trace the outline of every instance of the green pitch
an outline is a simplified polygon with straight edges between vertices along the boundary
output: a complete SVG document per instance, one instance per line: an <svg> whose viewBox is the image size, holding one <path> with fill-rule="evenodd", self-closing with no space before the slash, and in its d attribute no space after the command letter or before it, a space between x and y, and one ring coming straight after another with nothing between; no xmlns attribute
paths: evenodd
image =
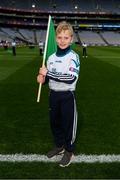
<svg viewBox="0 0 120 180"><path fill-rule="evenodd" d="M52 136L49 124L48 101L49 91L47 85L42 88L41 99L40 103L36 103L37 97L38 85L36 81L36 77L41 63L42 63L42 58L39 54L39 49L30 49L27 47L22 48L18 48L16 57L13 56L10 50L6 51L0 48L0 154L13 154L17 153L30 154L46 154L53 146ZM88 47L88 58L82 58L82 47L76 46L76 51L80 54L81 64L81 69L79 81L77 85L76 96L77 94L78 120L78 127L76 141L76 154L107 154L120 154L120 52L120 47ZM57 163L8 163L0 162L0 178L57 178L65 178L69 179L74 178L115 178L120 178L119 163L101 164L98 163L92 164L83 163L79 164L72 164L67 168L60 168Z"/></svg>

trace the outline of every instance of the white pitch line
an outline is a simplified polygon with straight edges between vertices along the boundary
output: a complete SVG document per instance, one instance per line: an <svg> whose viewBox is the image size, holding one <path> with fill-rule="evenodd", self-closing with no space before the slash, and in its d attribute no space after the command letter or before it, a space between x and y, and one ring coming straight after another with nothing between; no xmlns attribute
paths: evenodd
<svg viewBox="0 0 120 180"><path fill-rule="evenodd" d="M61 155L52 158L50 159L46 157L48 156L37 154L26 154L28 155L22 154L5 154L7 155L0 154L0 162L47 162L45 163L50 162L56 162L60 161L60 160L62 156L59 156ZM74 156L72 159L72 163L98 163L96 162L101 163L107 163L120 162L120 154L116 155L112 154L112 155L107 154L109 155L101 154L103 155L91 155L79 154L81 155Z"/></svg>

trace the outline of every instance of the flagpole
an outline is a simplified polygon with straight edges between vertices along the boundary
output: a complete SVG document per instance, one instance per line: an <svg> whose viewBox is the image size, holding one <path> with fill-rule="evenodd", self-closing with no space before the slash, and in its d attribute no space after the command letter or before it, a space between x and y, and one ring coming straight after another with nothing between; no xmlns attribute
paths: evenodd
<svg viewBox="0 0 120 180"><path fill-rule="evenodd" d="M46 36L45 47L43 57L42 68L45 64L46 56L47 50L47 46L49 34L49 30L50 26L51 16L49 15L48 25L47 28L48 26ZM40 98L42 85L41 82L39 85L37 98L37 102L40 102Z"/></svg>

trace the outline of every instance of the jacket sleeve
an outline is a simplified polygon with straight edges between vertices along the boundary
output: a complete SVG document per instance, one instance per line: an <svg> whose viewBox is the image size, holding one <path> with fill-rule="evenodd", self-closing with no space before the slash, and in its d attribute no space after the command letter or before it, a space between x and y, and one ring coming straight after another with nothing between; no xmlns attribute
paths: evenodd
<svg viewBox="0 0 120 180"><path fill-rule="evenodd" d="M61 74L55 73L48 71L47 76L47 78L51 79L57 82L61 82L69 84L71 84L76 80L76 76L68 74Z"/></svg>

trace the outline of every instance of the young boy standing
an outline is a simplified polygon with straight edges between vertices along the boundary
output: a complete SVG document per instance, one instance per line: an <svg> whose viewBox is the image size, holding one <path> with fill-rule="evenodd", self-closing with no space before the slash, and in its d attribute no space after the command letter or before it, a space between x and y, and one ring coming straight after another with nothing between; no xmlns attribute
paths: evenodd
<svg viewBox="0 0 120 180"><path fill-rule="evenodd" d="M59 165L63 167L67 166L71 163L71 159L73 155L74 150L74 146L76 134L77 124L77 113L75 97L75 92L76 84L78 79L80 67L79 56L72 50L71 50L70 46L73 40L73 31L72 27L69 23L63 21L63 22L59 23L59 24L56 30L56 41L58 46L57 48L57 52L56 52L49 57L47 61L47 69L45 66L41 68L40 69L39 74L37 77L37 81L42 84L46 82L47 81L49 82L50 94L49 100L50 102L49 107L50 105L50 121L52 133L54 138L55 146L47 155L48 158L51 158L59 154L64 153L63 157L59 163Z"/></svg>

